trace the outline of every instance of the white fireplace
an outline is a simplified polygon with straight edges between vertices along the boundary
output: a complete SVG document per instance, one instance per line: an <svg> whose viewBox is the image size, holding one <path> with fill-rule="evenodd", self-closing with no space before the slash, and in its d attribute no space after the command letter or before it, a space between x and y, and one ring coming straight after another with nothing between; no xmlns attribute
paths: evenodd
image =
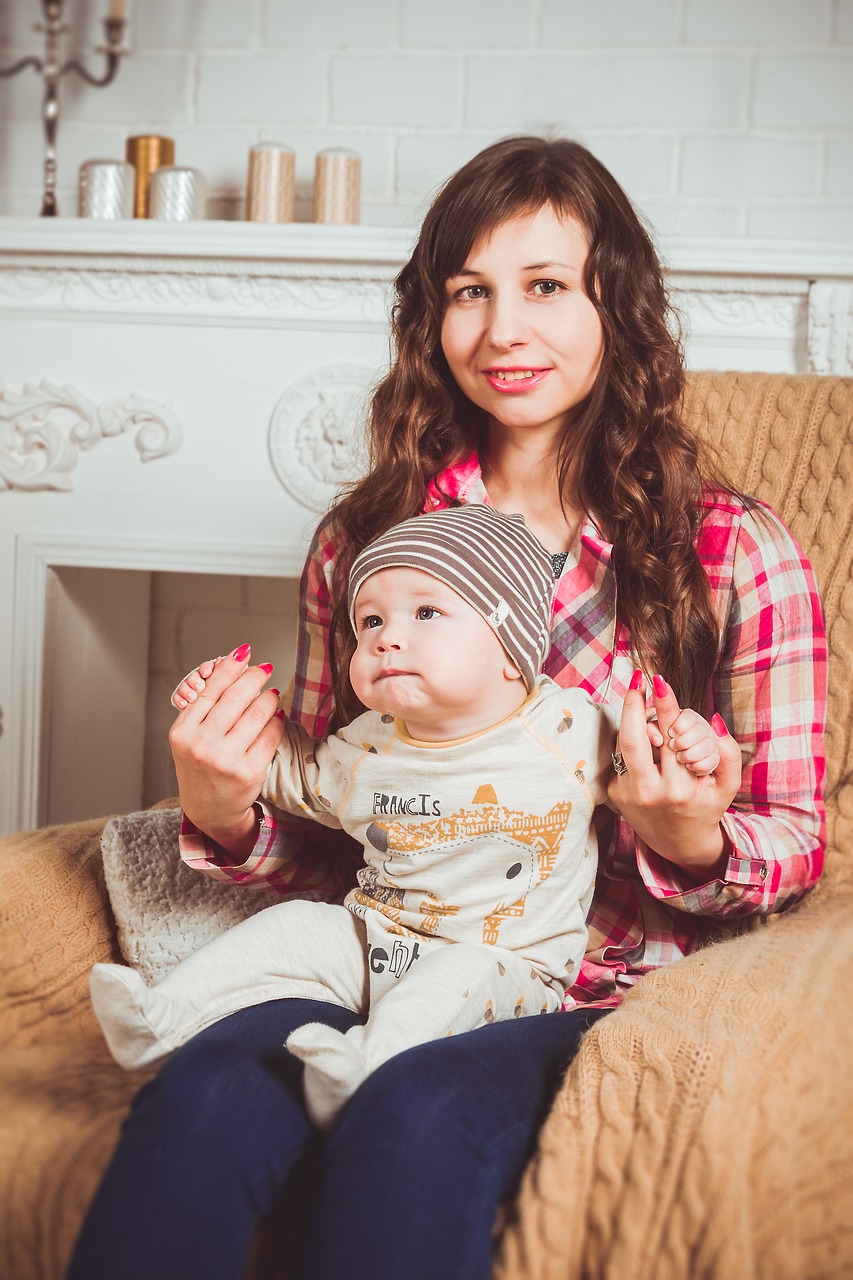
<svg viewBox="0 0 853 1280"><path fill-rule="evenodd" d="M340 483L362 464L357 432L366 391L387 363L388 285L409 251L410 234L382 229L216 223L170 224L0 219L0 695L0 831L14 831L46 821L131 809L139 805L148 660L148 575L155 572L297 577L312 528ZM670 288L687 321L687 361L693 367L853 373L853 255L843 246L696 241L667 245Z"/></svg>

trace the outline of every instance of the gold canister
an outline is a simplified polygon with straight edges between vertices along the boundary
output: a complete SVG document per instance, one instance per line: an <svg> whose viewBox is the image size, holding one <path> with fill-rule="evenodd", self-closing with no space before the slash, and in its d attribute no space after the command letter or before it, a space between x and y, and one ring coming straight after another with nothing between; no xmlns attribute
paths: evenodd
<svg viewBox="0 0 853 1280"><path fill-rule="evenodd" d="M282 144L262 143L250 147L249 158L246 209L246 220L269 223L293 222L294 217L295 195L295 154L293 149Z"/></svg>
<svg viewBox="0 0 853 1280"><path fill-rule="evenodd" d="M134 166L136 173L134 197L134 218L144 218L148 216L148 196L151 174L161 167L174 165L175 145L172 138L154 135L140 135L127 138L126 146L126 160Z"/></svg>
<svg viewBox="0 0 853 1280"><path fill-rule="evenodd" d="M354 224L360 221L361 159L358 153L346 148L330 148L320 152L316 155L313 207L314 222L338 224Z"/></svg>

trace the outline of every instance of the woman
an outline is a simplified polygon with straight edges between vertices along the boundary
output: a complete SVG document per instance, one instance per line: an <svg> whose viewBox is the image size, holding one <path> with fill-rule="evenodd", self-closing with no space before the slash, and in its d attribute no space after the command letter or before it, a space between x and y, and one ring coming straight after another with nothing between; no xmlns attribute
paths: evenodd
<svg viewBox="0 0 853 1280"><path fill-rule="evenodd" d="M428 213L412 258L398 278L393 323L397 359L372 401L370 474L338 504L317 532L301 584L302 614L291 714L318 737L359 711L345 677L352 644L345 599L348 568L363 546L397 521L437 507L478 500L521 515L554 557L558 582L546 674L623 710L609 796L621 818L601 832L602 855L586 958L562 1013L490 1027L414 1049L387 1063L359 1091L322 1142L305 1119L295 1066L281 1046L292 1028L312 1019L348 1027L356 1018L329 1004L285 1000L241 1012L195 1037L141 1092L82 1235L70 1275L241 1276L259 1221L266 1219L284 1256L307 1277L452 1276L486 1280L498 1207L512 1195L563 1072L585 1030L648 970L670 962L755 915L790 907L814 884L822 869L825 652L821 610L809 565L773 513L700 475L696 445L681 421L682 367L656 255L626 196L605 169L579 144L521 137L487 148L449 180ZM171 735L185 817L183 855L203 870L227 879L265 878L286 893L330 897L352 874L349 851L316 842L254 801L281 733L267 667L249 666L245 645L211 670L204 690L180 712Z"/></svg>

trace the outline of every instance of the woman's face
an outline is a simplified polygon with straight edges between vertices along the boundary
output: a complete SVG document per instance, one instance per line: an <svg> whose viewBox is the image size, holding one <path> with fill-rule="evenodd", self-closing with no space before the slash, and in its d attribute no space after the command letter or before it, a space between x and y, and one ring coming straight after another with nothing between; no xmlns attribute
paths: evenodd
<svg viewBox="0 0 853 1280"><path fill-rule="evenodd" d="M544 432L558 439L596 380L604 347L600 319L582 284L588 249L585 231L573 217L560 217L549 204L535 212L508 220L475 242L460 273L447 281L441 343L450 371L463 393L495 421L511 429Z"/></svg>

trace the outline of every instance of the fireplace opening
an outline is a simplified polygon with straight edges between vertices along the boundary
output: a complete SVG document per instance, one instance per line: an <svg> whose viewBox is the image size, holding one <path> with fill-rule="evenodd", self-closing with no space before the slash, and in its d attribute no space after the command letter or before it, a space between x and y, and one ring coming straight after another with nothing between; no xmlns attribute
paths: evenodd
<svg viewBox="0 0 853 1280"><path fill-rule="evenodd" d="M38 823L47 825L136 810L178 794L167 736L175 713L168 698L180 678L206 657L213 657L249 640L253 647L253 662L273 662L272 685L286 690L294 668L298 582L291 578L73 567L51 567L46 578L44 661L42 679Z"/></svg>

